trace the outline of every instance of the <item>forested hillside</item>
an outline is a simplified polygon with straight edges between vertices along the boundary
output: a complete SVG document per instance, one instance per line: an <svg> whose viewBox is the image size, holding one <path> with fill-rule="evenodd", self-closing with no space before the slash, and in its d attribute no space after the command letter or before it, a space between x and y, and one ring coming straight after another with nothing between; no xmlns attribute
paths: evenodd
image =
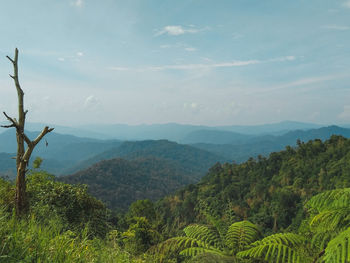
<svg viewBox="0 0 350 263"><path fill-rule="evenodd" d="M203 211L225 221L236 221L247 219L261 226L264 232L273 232L285 229L297 229L304 216L303 203L313 195L325 190L348 187L350 186L350 140L340 136L332 136L328 141L315 140L304 143L299 141L296 148L288 147L283 151L273 153L267 158L250 159L242 164L218 164L212 167L207 174L198 184L189 186L182 190L178 191L176 195L166 197L158 203L158 210L162 215L167 231L173 233L191 223L204 221Z"/></svg>
<svg viewBox="0 0 350 263"><path fill-rule="evenodd" d="M71 173L84 169L99 161L117 158L121 158L129 160L148 157L160 158L174 163L179 166L183 167L184 170L194 178L198 179L202 177L210 166L219 161L225 161L225 158L216 154L190 146L164 140L149 140L145 141L125 142L120 145L120 146L112 148L85 161L81 162L68 171Z"/></svg>
<svg viewBox="0 0 350 263"><path fill-rule="evenodd" d="M90 193L106 203L109 208L126 210L132 202L141 199L150 199L155 201L168 194L172 193L176 190L186 185L197 182L198 178L185 167L165 159L150 157L144 157L131 160L127 160L118 158L114 159L101 161L85 170L80 171L72 175L60 177L61 181L74 184L83 184L87 185Z"/></svg>

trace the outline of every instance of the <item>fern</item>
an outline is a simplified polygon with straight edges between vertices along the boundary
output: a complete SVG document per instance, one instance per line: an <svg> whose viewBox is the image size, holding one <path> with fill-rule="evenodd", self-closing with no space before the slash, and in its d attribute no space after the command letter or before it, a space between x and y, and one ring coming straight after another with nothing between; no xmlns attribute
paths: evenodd
<svg viewBox="0 0 350 263"><path fill-rule="evenodd" d="M306 205L308 207L312 209L314 209L318 212L326 210L341 208L349 207L350 201L350 188L347 188L343 189L338 189L334 190L326 191L315 196L310 199Z"/></svg>
<svg viewBox="0 0 350 263"><path fill-rule="evenodd" d="M350 218L350 207L340 207L338 208L322 211L313 218L310 223L311 230L318 232L334 231L341 228L345 225L348 225Z"/></svg>
<svg viewBox="0 0 350 263"><path fill-rule="evenodd" d="M329 263L336 262L343 263L350 262L350 228L348 228L348 229L342 232L329 242L326 249L325 250L324 258L323 259L325 263Z"/></svg>
<svg viewBox="0 0 350 263"><path fill-rule="evenodd" d="M312 212L317 212L310 222L310 229L314 235L312 242L313 245L317 244L322 251L317 255L317 259L321 259L327 263L334 262L341 263L350 261L350 230L349 226L350 222L350 188L346 188L344 189L338 189L324 192L315 196L308 201L307 206Z"/></svg>
<svg viewBox="0 0 350 263"><path fill-rule="evenodd" d="M225 239L226 246L230 249L235 253L242 250L246 249L248 245L257 240L260 236L260 231L257 226L252 223L248 221L240 221L242 222L237 222L231 225L228 230L226 236L226 241Z"/></svg>
<svg viewBox="0 0 350 263"><path fill-rule="evenodd" d="M201 247L190 247L192 248L188 248L181 251L180 254L181 255L193 257L197 256L201 254L206 253L212 254L220 256L224 256L224 254L222 251L215 249L208 249Z"/></svg>
<svg viewBox="0 0 350 263"><path fill-rule="evenodd" d="M192 238L200 240L204 242L217 248L221 248L222 246L221 238L218 232L213 228L211 228L207 226L202 225L198 225L192 224L194 225L187 226L183 231L185 232L186 236Z"/></svg>
<svg viewBox="0 0 350 263"><path fill-rule="evenodd" d="M267 237L259 241L257 241L251 244L249 249L237 253L237 256L243 258L247 257L257 259L264 260L268 262L303 262L305 259L298 250L305 242L304 238L296 234L291 233L287 233L283 234L279 233Z"/></svg>

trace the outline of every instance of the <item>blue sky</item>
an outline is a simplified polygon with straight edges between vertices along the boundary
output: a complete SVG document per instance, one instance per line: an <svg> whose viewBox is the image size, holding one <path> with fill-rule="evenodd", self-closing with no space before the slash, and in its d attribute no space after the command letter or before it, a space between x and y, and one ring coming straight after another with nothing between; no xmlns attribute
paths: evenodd
<svg viewBox="0 0 350 263"><path fill-rule="evenodd" d="M222 0L218 1L202 0L132 0L128 1L108 0L15 0L0 2L0 110L16 115L16 93L8 75L13 70L5 55L13 56L15 46L20 50L20 79L25 95L25 105L29 110L28 121L70 125L105 123L147 124L172 122L211 125L258 124L291 120L324 124L339 124L350 123L350 0L298 0L292 1L270 0Z"/></svg>

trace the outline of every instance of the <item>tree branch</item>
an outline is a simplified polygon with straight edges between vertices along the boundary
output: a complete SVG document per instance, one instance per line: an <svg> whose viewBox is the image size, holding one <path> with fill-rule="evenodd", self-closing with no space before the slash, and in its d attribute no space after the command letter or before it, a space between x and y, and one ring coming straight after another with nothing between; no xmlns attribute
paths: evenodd
<svg viewBox="0 0 350 263"><path fill-rule="evenodd" d="M37 137L36 139L32 141L33 146L36 146L45 135L50 132L54 130L54 128L49 128L47 125Z"/></svg>
<svg viewBox="0 0 350 263"><path fill-rule="evenodd" d="M5 57L8 58L14 65L15 61L8 56Z"/></svg>
<svg viewBox="0 0 350 263"><path fill-rule="evenodd" d="M14 127L18 128L18 124L16 120L13 118L9 117L6 113L7 112L3 112L3 113L8 120L9 121L13 124L9 125L0 126L6 128Z"/></svg>
<svg viewBox="0 0 350 263"><path fill-rule="evenodd" d="M28 136L27 138L27 136L23 131L22 135L24 139L28 146L29 147L31 147L33 143L29 138Z"/></svg>

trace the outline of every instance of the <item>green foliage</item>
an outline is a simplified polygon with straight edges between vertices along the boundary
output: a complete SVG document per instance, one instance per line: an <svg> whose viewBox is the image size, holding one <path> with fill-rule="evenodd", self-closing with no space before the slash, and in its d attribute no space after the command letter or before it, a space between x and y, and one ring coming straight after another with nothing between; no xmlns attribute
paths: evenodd
<svg viewBox="0 0 350 263"><path fill-rule="evenodd" d="M160 249L163 254L175 248L179 250L180 255L196 258L204 254L213 256L218 260L214 262L220 262L229 259L232 261L236 261L236 256L237 252L244 250L248 245L259 237L260 233L258 227L248 221L244 221L240 222L236 222L230 226L224 238L221 237L217 229L213 227L204 225L199 225L195 224L188 226L183 230L186 236L175 237L168 240L161 244Z"/></svg>
<svg viewBox="0 0 350 263"><path fill-rule="evenodd" d="M34 214L39 218L45 219L48 213L57 217L63 222L67 229L79 232L86 227L89 231L89 235L104 237L109 230L109 225L107 220L108 216L108 211L103 203L88 194L86 186L75 186L55 181L53 176L43 171L35 172L27 176L27 190L30 201L30 206L33 214Z"/></svg>
<svg viewBox="0 0 350 263"><path fill-rule="evenodd" d="M323 259L325 263L331 263L335 262L344 263L350 262L350 228L349 228L339 234L328 243L325 252Z"/></svg>
<svg viewBox="0 0 350 263"><path fill-rule="evenodd" d="M126 250L135 255L139 255L145 252L150 247L158 243L160 239L160 236L158 232L152 228L148 221L145 217L133 217L131 225L130 223L129 229L121 234L121 240Z"/></svg>
<svg viewBox="0 0 350 263"><path fill-rule="evenodd" d="M248 221L240 221L242 222L237 222L232 224L229 228L226 235L226 239L225 242L227 247L235 254L240 251L245 250L251 243L255 241L259 238L261 234L259 228L255 225L252 223Z"/></svg>
<svg viewBox="0 0 350 263"><path fill-rule="evenodd" d="M336 262L349 262L350 258L350 244L349 240L350 236L350 188L343 189L338 189L321 193L311 198L306 205L311 214L310 220L310 230L313 235L313 245L320 250L324 250L324 255L322 259L325 263Z"/></svg>
<svg viewBox="0 0 350 263"><path fill-rule="evenodd" d="M250 244L249 249L242 251L237 254L238 256L243 258L245 257L263 260L269 262L310 262L310 259L305 257L306 256L298 251L305 243L305 239L301 236L291 233L279 233L266 237L263 239Z"/></svg>
<svg viewBox="0 0 350 263"><path fill-rule="evenodd" d="M165 226L163 233L177 234L179 230L192 223L200 223L205 224L212 223L203 211L208 211L219 222L223 223L235 221L248 220L261 226L262 233L271 234L280 231L296 231L306 215L302 205L314 195L324 191L339 188L350 187L350 141L340 136L332 136L328 141L315 140L305 143L299 142L296 148L288 147L283 151L270 154L269 158L260 157L256 160L252 159L240 164L217 164L210 169L208 173L199 183L178 191L175 195L166 197L156 204L156 210ZM338 202L343 202L340 198ZM340 217L340 221L345 219Z"/></svg>
<svg viewBox="0 0 350 263"><path fill-rule="evenodd" d="M39 169L43 161L43 159L39 157L35 157L37 158L33 161L33 168L35 169Z"/></svg>

